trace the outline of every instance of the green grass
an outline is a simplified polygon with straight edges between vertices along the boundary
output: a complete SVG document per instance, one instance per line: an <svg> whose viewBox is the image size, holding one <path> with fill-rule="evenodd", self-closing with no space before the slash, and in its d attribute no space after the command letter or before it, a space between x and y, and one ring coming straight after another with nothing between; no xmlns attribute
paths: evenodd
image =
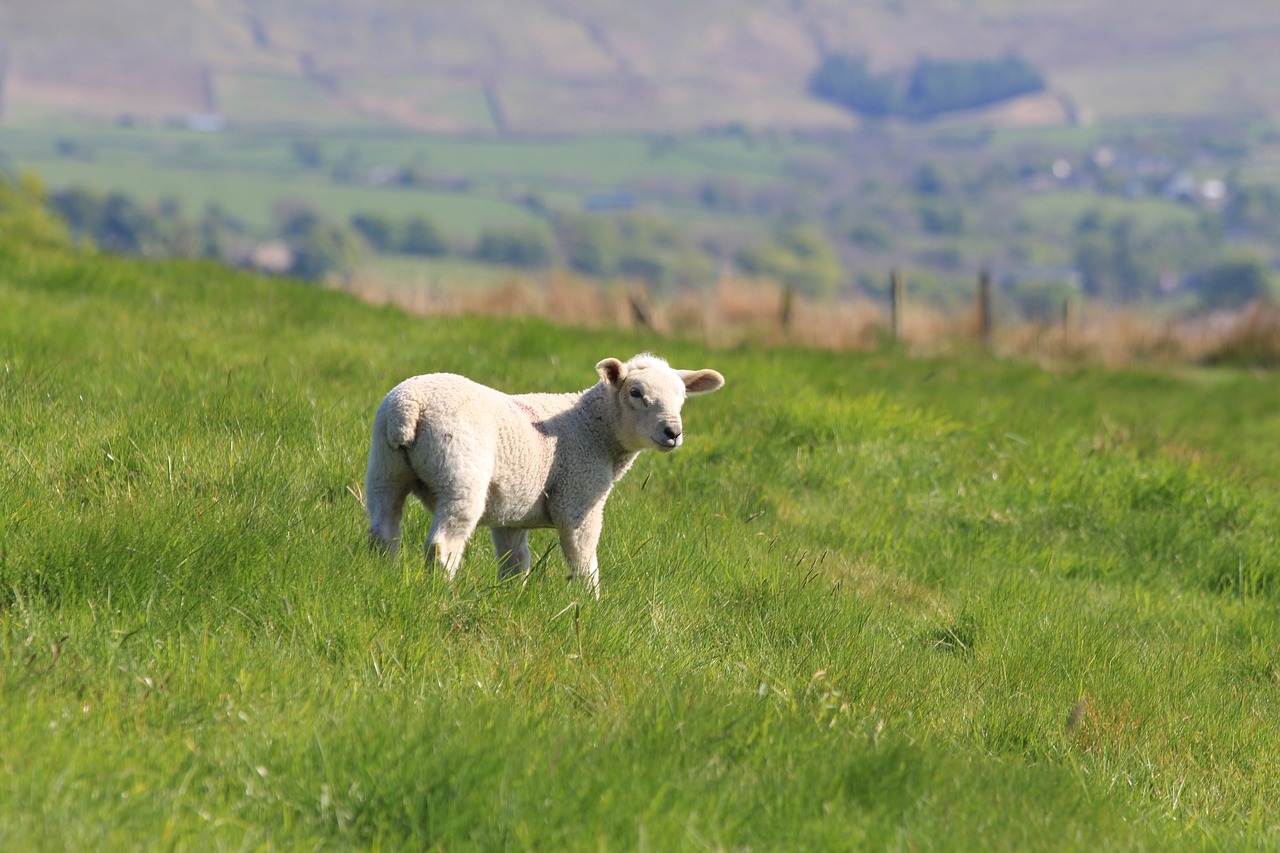
<svg viewBox="0 0 1280 853"><path fill-rule="evenodd" d="M1021 203L1021 213L1034 227L1067 234L1086 213L1097 211L1108 217L1131 217L1146 227L1153 228L1178 225L1193 226L1197 219L1196 211L1172 201L1153 198L1131 199L1101 196L1092 193L1076 191L1064 191L1031 196Z"/></svg>
<svg viewBox="0 0 1280 853"><path fill-rule="evenodd" d="M150 264L0 245L0 843L5 849L723 849L924 849L1269 848L1280 843L1272 815L1280 790L1280 641L1275 376L1245 373L1050 372L963 354L949 361L748 348L711 352L691 343L479 319L412 318L323 291L187 263ZM612 495L601 550L603 600L567 584L555 550L526 585L494 586L495 565L481 534L453 587L418 562L427 514L410 510L405 558L395 566L366 553L359 487L372 411L387 387L415 372L454 370L507 390L583 388L597 359L653 347L679 365L720 368L728 387L686 406L687 447L674 456L645 455ZM532 537L536 556L554 544L545 532Z"/></svg>

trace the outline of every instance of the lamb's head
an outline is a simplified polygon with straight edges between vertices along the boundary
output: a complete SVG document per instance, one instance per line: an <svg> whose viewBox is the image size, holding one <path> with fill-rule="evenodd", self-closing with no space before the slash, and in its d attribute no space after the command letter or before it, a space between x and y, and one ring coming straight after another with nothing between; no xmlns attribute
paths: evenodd
<svg viewBox="0 0 1280 853"><path fill-rule="evenodd" d="M670 367L664 359L648 354L640 354L624 363L615 358L606 358L597 364L596 369L604 385L613 396L616 414L615 433L625 450L638 451L653 448L666 452L677 448L684 442L680 412L686 397L716 391L724 385L723 375L711 369L681 370Z"/></svg>

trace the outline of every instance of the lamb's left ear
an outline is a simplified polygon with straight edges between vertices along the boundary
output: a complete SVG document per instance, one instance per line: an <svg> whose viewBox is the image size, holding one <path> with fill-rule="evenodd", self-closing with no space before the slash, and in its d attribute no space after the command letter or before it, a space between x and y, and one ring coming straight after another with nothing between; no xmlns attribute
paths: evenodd
<svg viewBox="0 0 1280 853"><path fill-rule="evenodd" d="M627 366L616 358L607 358L600 361L596 366L596 370L602 380L615 389L619 388L627 373Z"/></svg>
<svg viewBox="0 0 1280 853"><path fill-rule="evenodd" d="M725 383L723 376L715 370L709 369L676 371L684 383L687 394L691 396L709 393L719 390Z"/></svg>

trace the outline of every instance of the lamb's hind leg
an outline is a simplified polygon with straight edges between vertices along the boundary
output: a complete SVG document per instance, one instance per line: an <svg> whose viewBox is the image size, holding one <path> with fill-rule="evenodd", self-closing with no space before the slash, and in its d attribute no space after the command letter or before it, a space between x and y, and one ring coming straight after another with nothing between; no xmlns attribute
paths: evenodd
<svg viewBox="0 0 1280 853"><path fill-rule="evenodd" d="M425 548L425 554L428 564L437 563L442 566L448 578L452 581L461 565L465 546L475 529L484 512L485 496L482 489L447 498L441 497L437 501Z"/></svg>
<svg viewBox="0 0 1280 853"><path fill-rule="evenodd" d="M418 485L418 481L403 452L389 447L375 439L371 452L366 476L364 500L366 510L370 518L369 539L371 549L385 551L394 557L398 549L401 535L401 522L407 497Z"/></svg>
<svg viewBox="0 0 1280 853"><path fill-rule="evenodd" d="M496 554L499 562L498 575L500 581L529 571L531 564L531 555L528 545L528 530L494 527L491 532Z"/></svg>

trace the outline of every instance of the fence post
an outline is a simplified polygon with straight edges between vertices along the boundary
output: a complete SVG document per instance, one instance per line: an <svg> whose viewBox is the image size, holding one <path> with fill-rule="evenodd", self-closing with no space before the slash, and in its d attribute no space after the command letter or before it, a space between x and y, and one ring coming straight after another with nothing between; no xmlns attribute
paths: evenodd
<svg viewBox="0 0 1280 853"><path fill-rule="evenodd" d="M900 341L902 334L902 316L905 306L905 287L902 275L897 269L892 269L890 276L890 328L893 341Z"/></svg>
<svg viewBox="0 0 1280 853"><path fill-rule="evenodd" d="M984 344L989 342L992 329L991 300L991 282L990 273L986 270L982 270L979 275L977 297L978 330L980 341Z"/></svg>
<svg viewBox="0 0 1280 853"><path fill-rule="evenodd" d="M639 331L654 331L654 325L642 299L637 293L633 292L628 295L628 299L630 306L634 324Z"/></svg>
<svg viewBox="0 0 1280 853"><path fill-rule="evenodd" d="M1062 330L1064 339L1069 339L1075 329L1079 328L1080 322L1080 303L1078 299L1070 296L1064 298L1062 310Z"/></svg>
<svg viewBox="0 0 1280 853"><path fill-rule="evenodd" d="M793 314L794 290L791 286L786 286L783 291L779 317L779 321L781 329L784 333L789 332L791 326Z"/></svg>

